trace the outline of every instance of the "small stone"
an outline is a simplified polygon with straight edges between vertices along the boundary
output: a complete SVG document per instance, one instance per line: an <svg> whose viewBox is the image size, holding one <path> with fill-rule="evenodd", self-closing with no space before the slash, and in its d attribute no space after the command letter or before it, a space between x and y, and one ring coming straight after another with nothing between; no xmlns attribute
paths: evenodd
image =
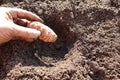
<svg viewBox="0 0 120 80"><path fill-rule="evenodd" d="M39 15L43 14L43 9L40 9L38 12Z"/></svg>

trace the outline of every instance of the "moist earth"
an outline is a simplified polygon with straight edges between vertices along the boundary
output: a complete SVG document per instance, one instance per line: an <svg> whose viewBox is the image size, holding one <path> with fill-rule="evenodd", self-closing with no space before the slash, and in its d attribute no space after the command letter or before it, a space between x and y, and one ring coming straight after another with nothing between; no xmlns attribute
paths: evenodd
<svg viewBox="0 0 120 80"><path fill-rule="evenodd" d="M0 80L119 80L120 78L120 1L118 0L0 0L0 4L1 6L10 7L15 7L24 9L32 12L36 14L41 17L44 21L44 24L48 25L51 28L58 34L58 40L54 43L45 43L39 40L33 41L35 42L30 43L23 41L15 40L17 41L11 41L0 46Z"/></svg>

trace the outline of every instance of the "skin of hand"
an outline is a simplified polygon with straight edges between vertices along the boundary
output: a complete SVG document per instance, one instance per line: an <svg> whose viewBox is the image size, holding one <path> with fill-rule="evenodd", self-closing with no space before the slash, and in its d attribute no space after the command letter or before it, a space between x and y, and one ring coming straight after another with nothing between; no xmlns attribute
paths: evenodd
<svg viewBox="0 0 120 80"><path fill-rule="evenodd" d="M57 40L57 36L54 31L47 26L43 24L43 20L36 15L31 12L21 9L15 8L10 8L0 7L0 44L7 42L11 40L19 39L31 42L32 41L36 40L37 39L43 40L45 42L55 42Z"/></svg>
<svg viewBox="0 0 120 80"><path fill-rule="evenodd" d="M30 27L28 28L33 28L38 30L41 31L41 36L40 34L39 39L44 41L45 42L55 42L57 38L57 36L54 31L47 26L39 22L38 22L34 21L36 22L32 22L26 26Z"/></svg>

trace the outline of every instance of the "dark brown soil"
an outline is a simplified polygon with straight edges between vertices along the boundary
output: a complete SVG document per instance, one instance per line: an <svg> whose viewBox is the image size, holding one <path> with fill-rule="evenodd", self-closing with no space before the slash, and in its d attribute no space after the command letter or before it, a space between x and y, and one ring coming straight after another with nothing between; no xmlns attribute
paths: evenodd
<svg viewBox="0 0 120 80"><path fill-rule="evenodd" d="M7 43L0 46L0 80L119 80L120 78L120 1L118 0L0 0L1 6L22 8L35 13L44 19L46 25L50 27L57 33L59 37L56 43L45 43L39 40L29 43L22 41L11 41Z"/></svg>

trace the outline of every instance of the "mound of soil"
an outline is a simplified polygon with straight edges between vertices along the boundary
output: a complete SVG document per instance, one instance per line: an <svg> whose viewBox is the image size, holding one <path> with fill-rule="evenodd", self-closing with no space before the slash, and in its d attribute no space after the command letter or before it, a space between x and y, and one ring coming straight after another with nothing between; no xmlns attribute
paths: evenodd
<svg viewBox="0 0 120 80"><path fill-rule="evenodd" d="M52 28L58 35L58 40L54 43L45 43L39 40L30 43L22 41L11 41L7 43L0 46L0 80L56 80L116 80L120 79L120 9L119 11L120 5L120 1L118 0L1 0L0 2L1 6L22 8L32 12L40 16L45 22L45 24Z"/></svg>

